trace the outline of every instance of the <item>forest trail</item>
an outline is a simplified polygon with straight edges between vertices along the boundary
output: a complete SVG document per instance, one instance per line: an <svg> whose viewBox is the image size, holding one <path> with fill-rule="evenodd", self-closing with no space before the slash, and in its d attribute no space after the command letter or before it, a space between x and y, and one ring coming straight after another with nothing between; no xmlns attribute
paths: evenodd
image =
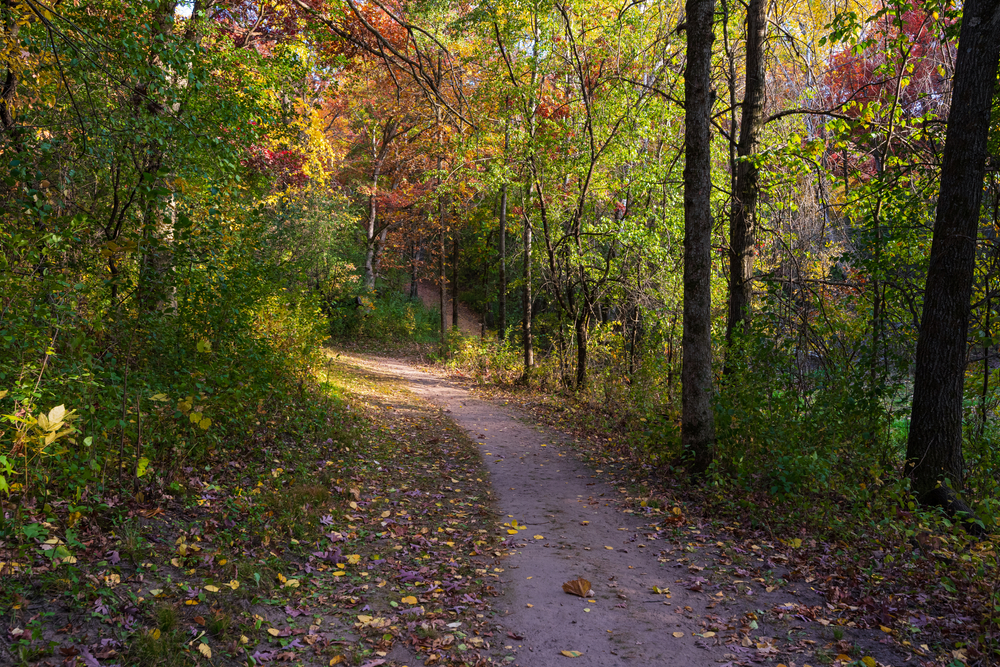
<svg viewBox="0 0 1000 667"><path fill-rule="evenodd" d="M479 336L482 332L482 319L460 300L459 305L459 329L465 336ZM428 281L420 281L417 285L417 295L427 308L432 310L439 308L440 298L438 286ZM447 312L447 320L450 325L452 321L452 298L449 290L446 308Z"/></svg>
<svg viewBox="0 0 1000 667"><path fill-rule="evenodd" d="M674 514L640 516L626 511L618 499L626 490L602 481L602 470L593 470L579 460L569 439L533 425L509 408L480 398L458 384L395 359L346 356L340 360L363 368L365 372L402 380L415 395L437 406L479 445L501 518L497 530L518 531L505 542L507 550L501 559L503 596L492 603L505 631L514 666L529 667L559 664L565 651L578 652L573 666L646 665L777 664L782 654L808 660L811 645L829 643L822 626L812 625L807 634L789 612L781 622L764 609L823 605L818 595L808 585L770 586L777 572L766 582L760 572L743 574L744 580L725 568L724 545L701 524ZM582 577L592 583L586 598L564 593L562 584ZM880 664L890 664L888 647L863 640L865 654L877 654Z"/></svg>

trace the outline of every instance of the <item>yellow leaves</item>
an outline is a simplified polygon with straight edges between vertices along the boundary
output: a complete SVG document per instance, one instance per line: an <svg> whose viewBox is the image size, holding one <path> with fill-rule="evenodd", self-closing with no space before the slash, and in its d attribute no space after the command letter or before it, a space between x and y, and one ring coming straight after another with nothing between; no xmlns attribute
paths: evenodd
<svg viewBox="0 0 1000 667"><path fill-rule="evenodd" d="M415 605L418 603L418 599L414 596L406 596L401 599L402 604Z"/></svg>
<svg viewBox="0 0 1000 667"><path fill-rule="evenodd" d="M537 540L541 540L545 539L543 535L537 534L539 535L534 535L533 538Z"/></svg>
<svg viewBox="0 0 1000 667"><path fill-rule="evenodd" d="M347 556L347 563L351 565L356 565L360 562L361 556L358 554L351 554Z"/></svg>
<svg viewBox="0 0 1000 667"><path fill-rule="evenodd" d="M330 660L328 664L332 667L335 665L343 663L345 661L345 657L342 655L337 655Z"/></svg>
<svg viewBox="0 0 1000 667"><path fill-rule="evenodd" d="M794 538L787 543L793 548L800 548L802 544L802 540L799 538Z"/></svg>
<svg viewBox="0 0 1000 667"><path fill-rule="evenodd" d="M280 635L280 631L275 628L267 628L267 633L272 636L277 637Z"/></svg>
<svg viewBox="0 0 1000 667"><path fill-rule="evenodd" d="M299 580L295 579L289 579L280 573L278 573L277 577L283 588L298 588L300 584Z"/></svg>
<svg viewBox="0 0 1000 667"><path fill-rule="evenodd" d="M187 599L189 600L185 600L185 605L191 606L195 606L199 604L199 601L196 599Z"/></svg>
<svg viewBox="0 0 1000 667"><path fill-rule="evenodd" d="M566 657L575 658L580 657L584 654L582 652L573 650L563 650L559 653Z"/></svg>
<svg viewBox="0 0 1000 667"><path fill-rule="evenodd" d="M240 586L240 582L239 581L234 579L229 582L228 586L233 590L237 590Z"/></svg>
<svg viewBox="0 0 1000 667"><path fill-rule="evenodd" d="M604 548L607 550L612 550L615 548L611 546L605 546Z"/></svg>
<svg viewBox="0 0 1000 667"><path fill-rule="evenodd" d="M149 635L152 639L157 640L159 639L161 635L161 631L157 628L155 628L149 631Z"/></svg>
<svg viewBox="0 0 1000 667"><path fill-rule="evenodd" d="M870 656L864 656L861 660L865 667L877 667L877 661Z"/></svg>
<svg viewBox="0 0 1000 667"><path fill-rule="evenodd" d="M209 659L211 659L212 655L211 649L208 645L204 643L200 643L198 647L198 651L204 656Z"/></svg>
<svg viewBox="0 0 1000 667"><path fill-rule="evenodd" d="M220 588L216 586L212 585L207 585L203 588L207 591L215 593L220 591Z"/></svg>
<svg viewBox="0 0 1000 667"><path fill-rule="evenodd" d="M591 586L591 582L583 578L579 578L564 583L562 586L563 591L569 594L576 595L580 597L585 597L590 590Z"/></svg>
<svg viewBox="0 0 1000 667"><path fill-rule="evenodd" d="M684 633L679 631L677 631L672 633L672 636L676 638L680 638L684 637Z"/></svg>

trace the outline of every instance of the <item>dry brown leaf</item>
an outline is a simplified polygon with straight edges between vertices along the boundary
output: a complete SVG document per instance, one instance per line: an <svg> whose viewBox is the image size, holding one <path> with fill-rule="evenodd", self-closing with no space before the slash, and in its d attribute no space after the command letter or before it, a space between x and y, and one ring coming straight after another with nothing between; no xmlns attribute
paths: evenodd
<svg viewBox="0 0 1000 667"><path fill-rule="evenodd" d="M567 582L562 585L564 592L582 597L586 597L591 587L591 582L583 578L579 578L574 580Z"/></svg>

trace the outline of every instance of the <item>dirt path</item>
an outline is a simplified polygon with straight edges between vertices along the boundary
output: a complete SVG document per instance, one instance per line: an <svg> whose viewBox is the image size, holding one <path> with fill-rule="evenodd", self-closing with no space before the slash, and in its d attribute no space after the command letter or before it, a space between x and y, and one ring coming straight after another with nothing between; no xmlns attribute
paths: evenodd
<svg viewBox="0 0 1000 667"><path fill-rule="evenodd" d="M394 359L347 359L370 372L404 380L413 393L435 405L479 443L503 520L502 530L518 530L506 542L507 553L501 552L503 596L493 604L506 635L507 662L518 667L545 667L562 664L564 651L581 653L567 664L575 667L627 665L762 665L855 664L899 665L910 661L879 629L861 629L846 620L823 618L835 614L809 583L756 546L745 552L709 532L704 523L690 522L667 507L664 513L638 516L617 500L626 490L601 480L606 477L577 459L576 451L565 437L531 424L513 410L478 398L462 386ZM581 577L592 583L585 598L564 593L562 584Z"/></svg>
<svg viewBox="0 0 1000 667"><path fill-rule="evenodd" d="M491 470L491 481L508 524L527 528L509 540L511 555L506 560L506 596L498 606L519 666L547 666L562 660L561 651L578 651L583 654L571 663L580 667L634 664L691 665L728 662L737 656L713 634L723 629L721 619L713 625L713 608L726 605L723 592L705 594L709 586L693 552L708 539L694 526L676 531L671 541L662 529L622 512L613 499L620 491L598 480L596 473L575 459L573 449L551 434L523 423L514 413L472 396L466 389L400 362L388 360L364 361L367 369L405 378L413 392L444 409L455 422L482 443L481 453ZM584 598L563 593L562 584L580 576L592 582L592 591ZM655 593L653 586L670 593Z"/></svg>
<svg viewBox="0 0 1000 667"><path fill-rule="evenodd" d="M481 318L477 315L463 303L459 301L459 330L466 336L477 336L481 334ZM418 296L428 309L437 309L440 305L440 298L438 286L428 282L418 282ZM452 323L452 299L449 291L447 296L446 313L448 323Z"/></svg>

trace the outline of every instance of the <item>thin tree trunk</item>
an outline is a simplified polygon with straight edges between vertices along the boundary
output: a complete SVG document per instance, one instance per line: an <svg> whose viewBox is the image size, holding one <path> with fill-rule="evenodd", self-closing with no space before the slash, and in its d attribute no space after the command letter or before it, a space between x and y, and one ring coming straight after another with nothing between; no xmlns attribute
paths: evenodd
<svg viewBox="0 0 1000 667"><path fill-rule="evenodd" d="M729 301L726 335L727 346L732 350L733 337L736 332L745 333L749 327L751 316L753 257L759 182L758 169L754 162L758 147L759 135L764 120L765 70L766 4L764 0L750 0L747 10L747 29L745 86L735 170L735 179L730 221L729 276ZM732 364L726 364L727 370L732 368Z"/></svg>
<svg viewBox="0 0 1000 667"><path fill-rule="evenodd" d="M502 342L505 338L507 322L506 318L507 306L507 278L506 255L506 234L508 199L507 183L504 183L501 187L500 209L499 216L499 282L499 288L498 339ZM509 145L509 125L505 130L505 141L504 148L506 153Z"/></svg>
<svg viewBox="0 0 1000 667"><path fill-rule="evenodd" d="M969 0L964 8L941 173L941 182L917 348L912 409L905 471L919 500L924 504L944 506L951 513L969 511L955 493L963 488L964 462L962 450L962 402L968 324L991 111L1000 59L1000 0Z"/></svg>
<svg viewBox="0 0 1000 667"><path fill-rule="evenodd" d="M452 275L451 287L452 295L452 326L456 328L459 327L458 272L459 256L460 250L458 234L453 234Z"/></svg>
<svg viewBox="0 0 1000 667"><path fill-rule="evenodd" d="M696 475L704 473L713 460L715 439L714 418L711 400L712 386L711 307L711 243L712 221L710 203L711 183L710 118L713 99L710 80L713 37L714 0L687 0L687 60L685 82L685 121L686 161L684 172L685 237L684 242L684 316L682 340L682 445L690 460L689 471Z"/></svg>
<svg viewBox="0 0 1000 667"><path fill-rule="evenodd" d="M531 260L532 254L532 230L529 217L526 209L523 219L524 226L523 233L524 257L524 284L522 292L522 334L524 369L524 377L529 376L533 367L532 312L532 264ZM530 186L524 200L527 204L530 199Z"/></svg>
<svg viewBox="0 0 1000 667"><path fill-rule="evenodd" d="M588 359L589 309L584 305L581 309L575 321L575 329L577 349L576 387L577 391L583 391L587 389L588 383L588 378L587 369Z"/></svg>

